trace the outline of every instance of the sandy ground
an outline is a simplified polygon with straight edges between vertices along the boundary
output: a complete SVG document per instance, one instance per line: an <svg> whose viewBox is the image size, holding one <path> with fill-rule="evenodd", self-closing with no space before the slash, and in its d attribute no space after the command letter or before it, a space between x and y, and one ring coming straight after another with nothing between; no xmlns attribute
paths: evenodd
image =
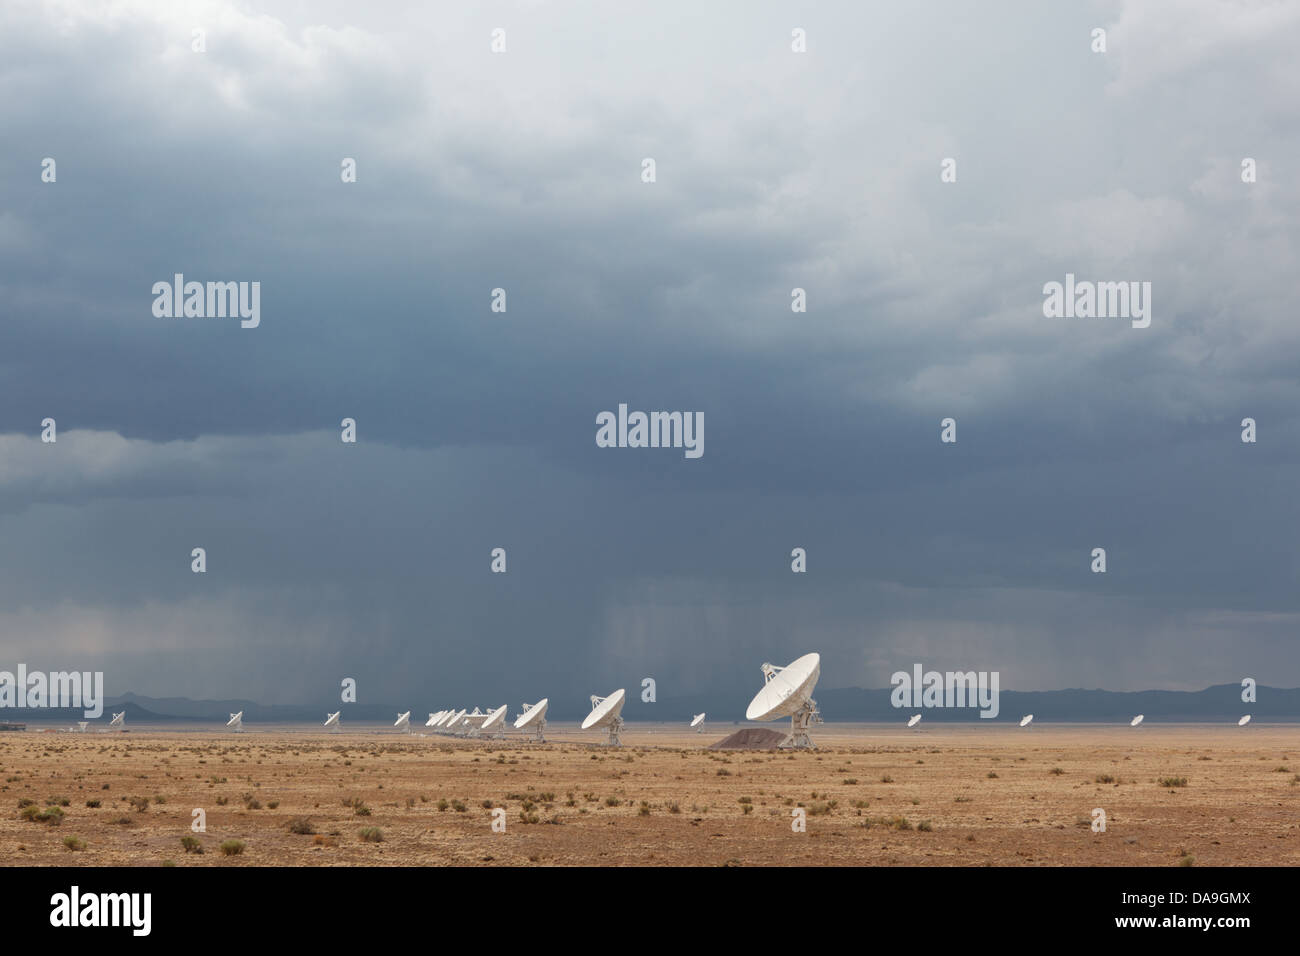
<svg viewBox="0 0 1300 956"><path fill-rule="evenodd" d="M116 734L0 733L0 863L11 865L179 865L829 865L1300 865L1300 726L1125 726L935 727L915 730L869 725L826 725L817 731L817 752L713 752L702 749L737 728L718 724L702 735L649 725L629 727L618 751L600 745L598 734L553 727L547 743L481 742L370 731L329 735L301 728L243 733L138 729ZM60 824L23 819L23 800L64 806ZM792 832L792 808L806 810L806 832ZM190 830L195 807L206 812L206 833ZM495 807L505 807L505 833L491 830ZM1106 832L1091 831L1092 810L1106 813ZM223 855L220 844L233 839L245 844L239 855ZM296 818L306 818L315 834L289 832ZM204 853L185 852L182 837L197 838ZM366 842L361 831L374 826L383 842ZM84 849L68 849L65 837L84 842Z"/></svg>

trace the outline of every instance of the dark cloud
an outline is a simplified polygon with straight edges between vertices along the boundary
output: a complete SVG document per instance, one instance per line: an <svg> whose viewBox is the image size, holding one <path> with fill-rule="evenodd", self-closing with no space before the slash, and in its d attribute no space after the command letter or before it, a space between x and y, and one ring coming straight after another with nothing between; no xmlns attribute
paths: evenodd
<svg viewBox="0 0 1300 956"><path fill-rule="evenodd" d="M777 4L630 17L607 10L511 4L463 14L337 10L306 24L293 9L86 4L58 16L32 4L0 13L0 302L0 653L36 666L103 666L110 691L312 701L348 674L373 695L415 707L599 694L655 675L661 694L741 695L759 683L758 664L821 649L828 686L879 685L910 663L1002 671L1004 688L1198 686L1266 674L1275 685L1300 682L1293 533L1300 440L1297 329L1289 302L1296 262L1296 129L1280 110L1295 96L1297 15L1262 4L1226 21L1216 10L1116 3L1059 12L1028 3L998 16L963 5L879 13L844 5L796 14ZM1154 284L1154 321L1142 331L1121 320L1044 319L1041 287L1067 274ZM596 448L595 415L618 406L705 412L705 455ZM186 278L262 282L262 324L152 317L152 283ZM510 53L487 53L488 29L507 27ZM792 26L809 29L810 53L787 53ZM189 52L190 28L209 23L208 53ZM958 444L939 444L939 419L958 418ZM1108 54L1087 51L1093 26L1109 28ZM789 573L792 547L808 548L809 574ZM1108 548L1108 574L1088 573L1090 550ZM337 440L342 417L358 420L359 445ZM1260 182L1240 183L1241 157L1258 158ZM509 573L487 573L495 546L508 548ZM208 548L208 574L189 573L192 547ZM56 446L36 438L46 415L60 422ZM1244 416L1259 421L1259 444L1237 440ZM938 182L943 157L958 158L958 184ZM39 182L41 157L58 159L58 183ZM342 157L358 159L359 182L339 183ZM639 182L641 157L657 158L658 183ZM808 289L809 313L790 313L792 287ZM496 286L508 290L509 312L488 311Z"/></svg>

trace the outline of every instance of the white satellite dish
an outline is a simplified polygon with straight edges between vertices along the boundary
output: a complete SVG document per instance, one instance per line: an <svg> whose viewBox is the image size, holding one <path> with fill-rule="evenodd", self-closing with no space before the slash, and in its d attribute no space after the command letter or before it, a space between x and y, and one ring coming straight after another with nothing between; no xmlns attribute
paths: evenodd
<svg viewBox="0 0 1300 956"><path fill-rule="evenodd" d="M441 711L429 713L425 726L428 727L434 727L444 712Z"/></svg>
<svg viewBox="0 0 1300 956"><path fill-rule="evenodd" d="M703 724L707 713L701 712L700 714L694 715L689 725L690 728L695 728L697 733L702 733L704 729Z"/></svg>
<svg viewBox="0 0 1300 956"><path fill-rule="evenodd" d="M78 732L83 733L87 732L88 721L78 721L77 724L79 729Z"/></svg>
<svg viewBox="0 0 1300 956"><path fill-rule="evenodd" d="M462 720L467 712L464 708L452 713L442 726L449 731L454 732L459 728Z"/></svg>
<svg viewBox="0 0 1300 956"><path fill-rule="evenodd" d="M468 736L476 738L480 736L481 730L483 726L490 714L475 707L474 711L470 714L466 716L463 723L468 729Z"/></svg>
<svg viewBox="0 0 1300 956"><path fill-rule="evenodd" d="M537 703L532 705L524 704L523 711L514 723L515 729L524 730L530 728L535 728L537 742L544 742L544 730L546 726L546 714L548 707L548 699L544 698Z"/></svg>
<svg viewBox="0 0 1300 956"><path fill-rule="evenodd" d="M243 711L231 714L226 726L234 732L243 732L243 725L242 723Z"/></svg>
<svg viewBox="0 0 1300 956"><path fill-rule="evenodd" d="M621 746L620 733L624 725L621 713L625 700L625 689L619 689L603 699L595 695L590 697L592 709L581 725L582 730L596 729L607 726L610 746Z"/></svg>
<svg viewBox="0 0 1300 956"><path fill-rule="evenodd" d="M814 748L807 731L811 725L822 721L816 702L811 695L820 675L820 657L818 653L809 653L797 659L783 669L765 662L761 667L766 683L747 707L746 720L764 721L791 716L791 732L778 747L785 748Z"/></svg>
<svg viewBox="0 0 1300 956"><path fill-rule="evenodd" d="M922 718L922 714L918 713L909 718L906 726L910 728L916 726L920 722Z"/></svg>
<svg viewBox="0 0 1300 956"><path fill-rule="evenodd" d="M115 728L123 728L126 714L124 711L112 716L109 726L110 729Z"/></svg>
<svg viewBox="0 0 1300 956"><path fill-rule="evenodd" d="M488 715L487 719L483 721L481 729L484 731L493 731L492 736L499 739L504 738L504 732L507 709L507 705L503 705L494 710Z"/></svg>
<svg viewBox="0 0 1300 956"><path fill-rule="evenodd" d="M1131 719L1130 726L1135 727L1142 723L1144 719L1144 715L1140 714Z"/></svg>
<svg viewBox="0 0 1300 956"><path fill-rule="evenodd" d="M406 733L410 734L410 711L398 715L394 727Z"/></svg>
<svg viewBox="0 0 1300 956"><path fill-rule="evenodd" d="M1034 718L1034 714L1028 714L1022 718L1019 724L1020 727L1026 727L1032 722Z"/></svg>
<svg viewBox="0 0 1300 956"><path fill-rule="evenodd" d="M1238 726L1244 726L1251 721L1251 715L1248 714L1241 717L1238 722Z"/></svg>
<svg viewBox="0 0 1300 956"><path fill-rule="evenodd" d="M442 729L453 711L449 710L441 710L431 716L431 723L428 725L438 729Z"/></svg>
<svg viewBox="0 0 1300 956"><path fill-rule="evenodd" d="M341 732L340 725L340 719L341 711L332 714L328 714L323 727L331 730L331 732Z"/></svg>

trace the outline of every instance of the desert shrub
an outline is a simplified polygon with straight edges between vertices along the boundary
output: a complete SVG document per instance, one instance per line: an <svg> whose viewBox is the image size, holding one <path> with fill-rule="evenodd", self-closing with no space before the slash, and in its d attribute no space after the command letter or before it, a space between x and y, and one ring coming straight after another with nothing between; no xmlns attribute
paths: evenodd
<svg viewBox="0 0 1300 956"><path fill-rule="evenodd" d="M63 839L63 844L69 851L77 851L84 850L87 846L86 842L78 837L69 835Z"/></svg>
<svg viewBox="0 0 1300 956"><path fill-rule="evenodd" d="M381 829L377 827L365 827L360 832L360 837L363 842L379 843L384 841L384 837Z"/></svg>
<svg viewBox="0 0 1300 956"><path fill-rule="evenodd" d="M230 839L220 843L220 848L223 854L227 856L234 856L242 854L245 848L245 843L236 839Z"/></svg>
<svg viewBox="0 0 1300 956"><path fill-rule="evenodd" d="M179 838L185 853L190 853L203 854L204 850L201 842L195 837L188 835Z"/></svg>
<svg viewBox="0 0 1300 956"><path fill-rule="evenodd" d="M287 825L287 828L290 833L302 835L314 835L316 832L310 819L303 817L293 818Z"/></svg>
<svg viewBox="0 0 1300 956"><path fill-rule="evenodd" d="M1169 788L1178 788L1187 786L1187 778L1183 777L1162 777L1159 782L1161 786Z"/></svg>

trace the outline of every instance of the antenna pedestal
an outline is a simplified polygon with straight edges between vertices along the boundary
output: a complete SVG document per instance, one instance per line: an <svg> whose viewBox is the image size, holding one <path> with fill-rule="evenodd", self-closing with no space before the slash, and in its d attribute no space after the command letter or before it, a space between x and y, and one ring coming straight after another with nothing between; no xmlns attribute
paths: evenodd
<svg viewBox="0 0 1300 956"><path fill-rule="evenodd" d="M778 749L817 749L811 739L808 732L812 725L823 723L815 700L811 699L792 715L791 731L784 740L778 745Z"/></svg>
<svg viewBox="0 0 1300 956"><path fill-rule="evenodd" d="M624 725L624 720L618 715L609 725L609 745L616 747L621 746L621 739L620 735Z"/></svg>

